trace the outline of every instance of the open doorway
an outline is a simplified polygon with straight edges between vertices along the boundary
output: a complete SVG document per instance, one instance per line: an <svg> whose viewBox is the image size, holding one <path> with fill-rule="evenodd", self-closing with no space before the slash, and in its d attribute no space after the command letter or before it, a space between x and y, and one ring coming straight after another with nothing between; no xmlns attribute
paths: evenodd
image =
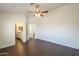
<svg viewBox="0 0 79 59"><path fill-rule="evenodd" d="M23 35L22 36L23 30L23 25L21 24L15 24L15 41L17 44L17 39L21 41L22 43L22 39Z"/></svg>
<svg viewBox="0 0 79 59"><path fill-rule="evenodd" d="M22 32L23 34L23 25L21 24L15 24L15 43L16 47L15 52L16 50L16 55L24 55L24 45L22 39L23 39L22 36L23 38Z"/></svg>
<svg viewBox="0 0 79 59"><path fill-rule="evenodd" d="M29 24L29 39L35 39L35 24Z"/></svg>

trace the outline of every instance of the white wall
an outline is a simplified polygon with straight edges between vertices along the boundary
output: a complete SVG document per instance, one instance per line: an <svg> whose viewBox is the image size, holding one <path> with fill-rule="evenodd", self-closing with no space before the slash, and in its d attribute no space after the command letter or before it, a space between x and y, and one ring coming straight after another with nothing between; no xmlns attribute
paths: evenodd
<svg viewBox="0 0 79 59"><path fill-rule="evenodd" d="M16 22L22 23L23 25L23 42L26 42L26 16L22 14L10 14L4 13L0 13L0 48L9 47L7 46L15 45L15 26Z"/></svg>
<svg viewBox="0 0 79 59"><path fill-rule="evenodd" d="M66 5L55 10L51 10L53 11L51 12L47 15L45 17L41 17L35 18L34 16L33 21L34 19L37 20L37 21L36 25L37 23L36 28L37 28L36 31L36 38L37 38L48 41L63 45L78 49L79 49L79 4L70 4Z"/></svg>

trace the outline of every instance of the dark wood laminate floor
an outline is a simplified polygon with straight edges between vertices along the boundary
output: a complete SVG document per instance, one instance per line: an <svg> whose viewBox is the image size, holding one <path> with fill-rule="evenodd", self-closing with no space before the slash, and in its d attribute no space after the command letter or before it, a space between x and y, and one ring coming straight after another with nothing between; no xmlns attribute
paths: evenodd
<svg viewBox="0 0 79 59"><path fill-rule="evenodd" d="M19 40L17 38L16 43L16 45L14 46L8 47L0 50L0 55L9 56L79 56L79 50L68 47L60 45L53 43L41 40L37 39L33 40L30 40L25 43L23 43Z"/></svg>

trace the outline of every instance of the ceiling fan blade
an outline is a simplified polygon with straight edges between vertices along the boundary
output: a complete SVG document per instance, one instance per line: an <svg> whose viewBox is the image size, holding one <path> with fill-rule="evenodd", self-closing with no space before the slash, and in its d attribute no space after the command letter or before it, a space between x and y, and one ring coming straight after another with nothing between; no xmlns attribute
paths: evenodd
<svg viewBox="0 0 79 59"><path fill-rule="evenodd" d="M39 8L39 4L38 6L37 4L35 8Z"/></svg>
<svg viewBox="0 0 79 59"><path fill-rule="evenodd" d="M30 5L36 4L34 3L30 3Z"/></svg>
<svg viewBox="0 0 79 59"><path fill-rule="evenodd" d="M42 13L48 13L48 11L42 11Z"/></svg>
<svg viewBox="0 0 79 59"><path fill-rule="evenodd" d="M39 15L43 17L45 15L43 13L39 13L41 14Z"/></svg>
<svg viewBox="0 0 79 59"><path fill-rule="evenodd" d="M44 15L40 15L43 17L44 17Z"/></svg>

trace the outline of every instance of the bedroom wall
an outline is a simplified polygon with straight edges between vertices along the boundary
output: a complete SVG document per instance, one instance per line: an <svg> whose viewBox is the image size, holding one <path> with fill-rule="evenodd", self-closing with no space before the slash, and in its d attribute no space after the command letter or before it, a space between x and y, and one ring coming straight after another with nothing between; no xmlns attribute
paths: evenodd
<svg viewBox="0 0 79 59"><path fill-rule="evenodd" d="M57 9L53 10L44 17L32 17L32 19L38 21L34 24L36 24L36 35L35 35L37 39L40 39L45 40L51 42L52 42L63 45L74 48L79 49L79 4L68 4L66 5L61 7Z"/></svg>
<svg viewBox="0 0 79 59"><path fill-rule="evenodd" d="M26 42L26 16L22 14L13 14L9 13L11 14L7 13L0 13L0 48L4 48L12 45L15 45L15 26L16 22L23 24L23 32L22 35L23 33L22 39L23 37L23 42Z"/></svg>

